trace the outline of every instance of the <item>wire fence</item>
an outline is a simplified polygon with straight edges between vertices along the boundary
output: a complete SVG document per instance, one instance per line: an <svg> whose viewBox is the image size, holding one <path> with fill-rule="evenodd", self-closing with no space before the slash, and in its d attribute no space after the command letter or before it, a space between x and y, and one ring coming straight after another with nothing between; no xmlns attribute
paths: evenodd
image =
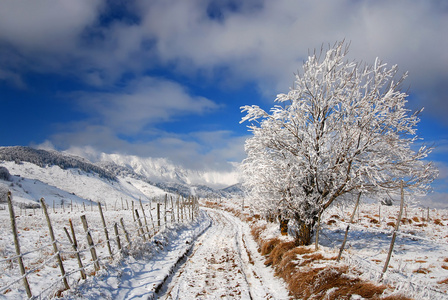
<svg viewBox="0 0 448 300"><path fill-rule="evenodd" d="M132 201L125 206L125 202L121 200L121 205L108 210L106 205L100 203L80 206L50 207L41 199L41 208L16 215L12 200L12 195L8 192L8 202L10 225L9 233L2 234L0 244L0 297L13 298L19 295L35 299L50 298L59 296L79 281L95 275L109 264L129 254L140 245L151 240L154 235L171 224L178 224L190 222L197 216L199 207L197 198L192 197L188 198L167 196L144 203ZM4 214L0 226L4 225L6 217Z"/></svg>

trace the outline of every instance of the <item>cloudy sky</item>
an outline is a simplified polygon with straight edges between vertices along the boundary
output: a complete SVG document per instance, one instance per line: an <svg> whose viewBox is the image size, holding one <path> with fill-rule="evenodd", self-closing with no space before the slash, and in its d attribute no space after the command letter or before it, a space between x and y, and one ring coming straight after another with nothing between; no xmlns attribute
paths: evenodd
<svg viewBox="0 0 448 300"><path fill-rule="evenodd" d="M0 130L0 145L43 145L60 150L89 147L98 151L167 158L192 168L225 168L227 163L244 159L243 144L248 135L245 125L238 124L241 118L240 106L248 104L257 104L266 108L271 107L277 93L287 92L309 51L343 40L350 42L350 58L372 63L377 56L391 65L398 64L401 72L410 71L404 85L410 95L408 104L411 109L425 107L418 133L428 143L437 147L430 159L436 162L441 172L435 186L435 197L442 201L448 192L448 37L448 2L443 0L386 1L348 0L297 1L229 0L146 0L116 1L94 0L0 0L0 105L3 125Z"/></svg>

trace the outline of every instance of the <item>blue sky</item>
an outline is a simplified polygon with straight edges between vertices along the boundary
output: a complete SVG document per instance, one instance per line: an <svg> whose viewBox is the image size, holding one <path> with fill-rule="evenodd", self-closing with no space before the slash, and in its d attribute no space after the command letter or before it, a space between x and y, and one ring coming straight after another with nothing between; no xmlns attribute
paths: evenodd
<svg viewBox="0 0 448 300"><path fill-rule="evenodd" d="M440 176L434 185L433 201L448 203L448 117L448 3L442 0L390 1L344 0L307 1L157 0L150 1L58 0L19 1L2 0L0 7L0 101L3 127L0 131L0 146L26 145L54 148L60 150L92 149L98 151L167 158L191 168L227 169L230 162L244 159L244 140L249 136L245 125L238 124L241 118L240 107L247 104L257 104L266 108L271 107L277 93L287 92L309 51L344 39L351 43L349 58L372 63L377 56L389 64L398 64L401 72L410 71L404 85L409 93L409 108L414 109L425 107L418 133L426 143L437 146L430 158L440 168Z"/></svg>

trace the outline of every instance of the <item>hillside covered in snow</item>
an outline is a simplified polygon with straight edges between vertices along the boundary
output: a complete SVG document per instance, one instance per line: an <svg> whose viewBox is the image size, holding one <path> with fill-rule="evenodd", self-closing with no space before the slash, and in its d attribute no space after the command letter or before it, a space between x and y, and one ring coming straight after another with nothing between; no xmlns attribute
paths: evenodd
<svg viewBox="0 0 448 300"><path fill-rule="evenodd" d="M0 166L6 175L0 177L0 184L12 191L16 202L27 203L31 206L42 197L46 198L47 203L59 205L64 203L101 202L110 205L117 205L125 201L147 201L155 197L163 197L166 193L187 197L191 195L203 197L230 197L241 192L238 184L229 188L219 189L214 189L204 184L192 184L202 175L172 165L165 161L160 159L156 165L157 160L145 159L115 155L103 155L103 160L93 163L85 158L61 152L36 149L18 146L19 147L0 147Z"/></svg>

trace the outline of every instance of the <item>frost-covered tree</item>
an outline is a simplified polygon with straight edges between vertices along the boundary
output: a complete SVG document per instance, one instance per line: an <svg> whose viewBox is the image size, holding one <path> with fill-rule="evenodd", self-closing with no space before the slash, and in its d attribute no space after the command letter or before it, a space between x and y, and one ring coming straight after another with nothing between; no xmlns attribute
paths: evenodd
<svg viewBox="0 0 448 300"><path fill-rule="evenodd" d="M423 146L418 149L416 130L419 111L412 113L405 107L407 95L399 90L406 75L395 81L397 66L388 67L378 59L371 65L346 61L348 47L342 42L336 44L326 52L313 53L303 65L303 72L295 76L295 83L288 94L278 94L275 106L268 112L255 105L242 107L242 111L246 113L241 122L248 121L253 136L246 141L245 148L247 156L242 165L244 184L253 203L264 210L280 210L286 213L298 223L300 231L296 239L298 244L309 244L317 220L321 213L337 200L351 193L386 193L398 190L402 181L409 192L425 193L438 173L432 164L423 162L432 149Z"/></svg>

